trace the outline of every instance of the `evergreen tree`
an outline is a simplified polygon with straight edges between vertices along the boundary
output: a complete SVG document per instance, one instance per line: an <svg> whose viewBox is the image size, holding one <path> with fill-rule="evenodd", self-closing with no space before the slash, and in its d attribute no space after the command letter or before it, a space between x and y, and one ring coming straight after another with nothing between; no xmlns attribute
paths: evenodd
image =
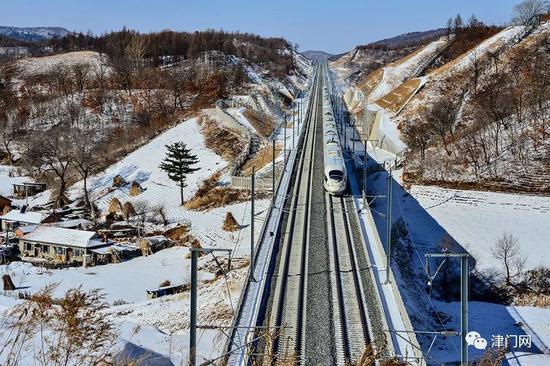
<svg viewBox="0 0 550 366"><path fill-rule="evenodd" d="M183 142L177 142L173 144L166 145L167 151L166 157L159 167L168 174L169 178L179 185L180 189L181 204L184 205L183 188L187 186L186 181L187 175L200 169L200 168L191 167L199 162L196 155L191 154L191 150L187 148Z"/></svg>
<svg viewBox="0 0 550 366"><path fill-rule="evenodd" d="M458 33L461 29L463 26L463 22L462 18L460 14L457 14L454 20L454 27L455 33Z"/></svg>

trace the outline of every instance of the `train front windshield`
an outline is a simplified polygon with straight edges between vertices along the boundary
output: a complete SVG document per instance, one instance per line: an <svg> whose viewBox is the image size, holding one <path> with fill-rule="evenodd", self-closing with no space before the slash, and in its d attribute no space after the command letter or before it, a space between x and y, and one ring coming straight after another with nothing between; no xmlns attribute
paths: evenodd
<svg viewBox="0 0 550 366"><path fill-rule="evenodd" d="M335 181L340 182L343 180L343 172L339 170L331 170L329 173L329 178Z"/></svg>

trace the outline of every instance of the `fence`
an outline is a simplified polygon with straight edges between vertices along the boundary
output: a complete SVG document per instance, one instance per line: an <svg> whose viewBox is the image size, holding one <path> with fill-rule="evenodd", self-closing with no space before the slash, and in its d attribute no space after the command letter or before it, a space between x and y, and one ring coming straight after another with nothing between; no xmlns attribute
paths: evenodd
<svg viewBox="0 0 550 366"><path fill-rule="evenodd" d="M253 188L252 187L252 182L251 177L230 176L231 187L232 186L236 188L249 189ZM262 178L255 178L255 188L258 190L273 190L272 179Z"/></svg>

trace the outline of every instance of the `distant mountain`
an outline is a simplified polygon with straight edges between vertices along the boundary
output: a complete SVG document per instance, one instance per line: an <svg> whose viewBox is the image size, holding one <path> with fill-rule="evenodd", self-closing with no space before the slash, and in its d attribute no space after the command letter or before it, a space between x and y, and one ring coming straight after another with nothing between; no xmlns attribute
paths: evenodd
<svg viewBox="0 0 550 366"><path fill-rule="evenodd" d="M442 36L446 35L447 30L444 28L434 29L425 31L413 32L401 34L394 37L389 38L380 40L363 46L358 46L358 48L364 47L375 46L385 46L389 48L398 48L411 46L426 43Z"/></svg>
<svg viewBox="0 0 550 366"><path fill-rule="evenodd" d="M333 56L333 55L323 51L312 50L308 50L300 53L305 56L309 59L315 64L326 61Z"/></svg>
<svg viewBox="0 0 550 366"><path fill-rule="evenodd" d="M70 33L67 29L60 27L22 27L0 26L0 35L20 40L27 41L39 41L56 37L63 37Z"/></svg>

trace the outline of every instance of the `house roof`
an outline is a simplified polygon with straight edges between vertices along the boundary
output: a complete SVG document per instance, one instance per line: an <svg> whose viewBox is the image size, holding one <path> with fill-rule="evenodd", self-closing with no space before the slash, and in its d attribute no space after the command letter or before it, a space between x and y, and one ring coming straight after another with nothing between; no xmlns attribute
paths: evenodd
<svg viewBox="0 0 550 366"><path fill-rule="evenodd" d="M1 200L5 200L11 202L13 201L8 198L1 195L0 196L0 202Z"/></svg>
<svg viewBox="0 0 550 366"><path fill-rule="evenodd" d="M21 226L15 231L20 231L23 235L27 234L35 230L38 226L36 225L29 225L27 226Z"/></svg>
<svg viewBox="0 0 550 366"><path fill-rule="evenodd" d="M14 222L21 222L29 224L39 224L47 218L50 215L46 213L28 211L24 213L21 213L20 210L12 210L4 215L0 216L0 220Z"/></svg>
<svg viewBox="0 0 550 366"><path fill-rule="evenodd" d="M91 240L96 236L96 232L61 228L48 226L39 226L33 231L27 234L22 237L23 240L43 243L61 245L82 248L92 248L106 244L98 240Z"/></svg>

